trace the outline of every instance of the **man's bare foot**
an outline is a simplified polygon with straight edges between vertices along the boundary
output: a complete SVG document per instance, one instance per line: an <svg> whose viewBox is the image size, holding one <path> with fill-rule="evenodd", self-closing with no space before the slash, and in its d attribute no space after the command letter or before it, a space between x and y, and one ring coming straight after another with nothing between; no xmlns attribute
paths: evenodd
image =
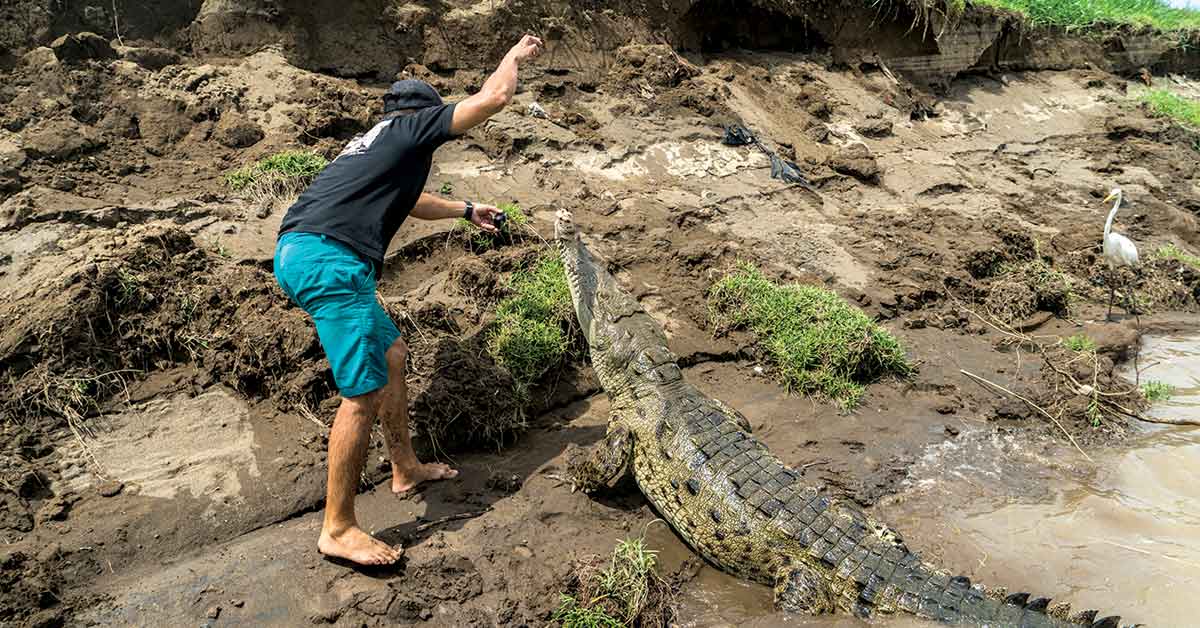
<svg viewBox="0 0 1200 628"><path fill-rule="evenodd" d="M457 477L458 471L445 464L439 463L423 463L408 471L402 472L393 464L393 470L392 491L397 494L409 492L423 482L451 479Z"/></svg>
<svg viewBox="0 0 1200 628"><path fill-rule="evenodd" d="M401 558L402 552L391 547L356 527L350 527L335 536L322 530L318 545L318 549L321 554L328 556L342 558L361 565L391 565Z"/></svg>

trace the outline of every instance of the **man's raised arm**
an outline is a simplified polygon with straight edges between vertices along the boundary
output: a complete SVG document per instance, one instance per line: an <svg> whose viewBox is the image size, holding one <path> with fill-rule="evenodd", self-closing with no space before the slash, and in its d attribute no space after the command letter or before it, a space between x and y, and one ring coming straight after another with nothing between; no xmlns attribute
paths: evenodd
<svg viewBox="0 0 1200 628"><path fill-rule="evenodd" d="M542 51L543 43L539 38L526 34L505 56L497 68L484 84L480 91L460 102L455 107L450 131L454 135L461 135L471 128L480 124L507 106L513 97L517 86L519 65L523 62L537 57Z"/></svg>

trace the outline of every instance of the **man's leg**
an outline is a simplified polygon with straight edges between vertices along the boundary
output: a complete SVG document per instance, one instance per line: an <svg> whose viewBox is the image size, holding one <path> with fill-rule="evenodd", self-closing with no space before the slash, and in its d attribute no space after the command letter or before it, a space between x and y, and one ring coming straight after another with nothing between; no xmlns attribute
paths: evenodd
<svg viewBox="0 0 1200 628"><path fill-rule="evenodd" d="M317 549L323 554L340 557L363 565L381 565L394 563L402 555L398 551L369 535L358 527L354 507L355 498L369 444L370 434L376 413L380 406L381 393L377 391L355 397L343 398L336 415L329 440L327 494L324 522Z"/></svg>
<svg viewBox="0 0 1200 628"><path fill-rule="evenodd" d="M388 447L393 470L392 489L394 493L403 493L426 481L455 478L459 473L447 465L439 463L422 463L418 460L412 447L409 425L406 373L407 344L399 337L387 350L388 382L384 389L379 414Z"/></svg>

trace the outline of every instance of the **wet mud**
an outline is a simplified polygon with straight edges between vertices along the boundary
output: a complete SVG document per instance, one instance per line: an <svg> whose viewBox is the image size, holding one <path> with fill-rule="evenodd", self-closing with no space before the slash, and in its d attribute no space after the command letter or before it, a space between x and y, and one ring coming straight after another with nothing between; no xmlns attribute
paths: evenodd
<svg viewBox="0 0 1200 628"><path fill-rule="evenodd" d="M763 6L718 33L722 3L676 2L652 9L617 2L607 13L547 1L520 15L505 3L362 3L346 13L327 3L183 3L152 21L136 2L117 2L123 41L108 29L111 8L47 13L48 3L29 0L0 9L25 27L0 32L0 408L0 623L15 625L546 625L578 559L609 554L616 539L642 535L673 572L691 555L628 482L593 501L564 485L565 450L602 439L609 406L584 360L574 357L518 399L510 376L486 354L486 340L508 277L542 250L539 236L483 248L465 241L446 224L408 220L389 252L378 295L409 341L412 426L423 455L457 464L462 478L401 498L390 493L381 435L374 434L360 499L363 525L407 550L401 566L383 573L353 571L321 560L314 550L323 496L327 431L338 397L312 325L275 285L270 264L280 211L264 212L225 186L224 173L285 148L305 148L331 157L372 122L378 97L393 76L421 76L454 101L477 89L503 50L458 44L469 39L502 42L528 30L548 36L547 55L526 70L514 104L482 128L439 150L428 187L484 202L519 202L544 239L557 206L571 207L589 244L664 328L690 382L748 415L757 435L808 482L849 497L902 530L913 548L976 580L1068 599L1158 625L1192 612L1186 486L1169 479L1167 469L1188 459L1187 431L1163 435L1108 407L1097 422L1077 384L1120 388L1143 334L1185 333L1199 325L1200 270L1152 253L1165 244L1200 251L1200 163L1193 134L1146 115L1126 74L1144 66L1182 92L1200 96L1200 84L1174 74L1195 61L1146 34L1114 33L1128 45L1104 47L1049 31L1016 39L1007 18L973 12L932 42L906 29L911 14L881 21L840 6L806 22ZM750 334L714 335L705 298L712 283L739 261L753 262L774 280L822 284L859 306L900 338L920 369L912 378L875 382L854 412L786 392L756 356ZM680 626L780 625L768 591L700 565L680 585ZM1144 263L1135 274L1110 277L1100 252L1106 193L1118 184L1129 200L1116 225L1142 248ZM758 149L722 145L723 124L741 123L805 174L813 191L771 179L769 161ZM1139 296L1137 317L1120 308L1105 321L1110 281ZM1078 362L1058 343L1080 333L1096 342L1095 360ZM1111 549L1140 580L1106 580L1100 557ZM791 618L793 625L854 626L857 619ZM838 29L831 15L873 27ZM1161 518L1179 518L1179 531L1162 530Z"/></svg>

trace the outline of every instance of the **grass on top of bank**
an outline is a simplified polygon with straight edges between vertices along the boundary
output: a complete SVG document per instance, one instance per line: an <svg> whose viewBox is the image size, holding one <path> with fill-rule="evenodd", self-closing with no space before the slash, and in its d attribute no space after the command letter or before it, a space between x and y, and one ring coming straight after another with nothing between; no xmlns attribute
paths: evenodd
<svg viewBox="0 0 1200 628"><path fill-rule="evenodd" d="M1138 27L1150 27L1163 31L1184 31L1200 29L1200 11L1173 7L1163 0L976 0L977 4L1010 10L1022 16L1032 25L1073 30L1086 29L1104 25L1126 25Z"/></svg>

